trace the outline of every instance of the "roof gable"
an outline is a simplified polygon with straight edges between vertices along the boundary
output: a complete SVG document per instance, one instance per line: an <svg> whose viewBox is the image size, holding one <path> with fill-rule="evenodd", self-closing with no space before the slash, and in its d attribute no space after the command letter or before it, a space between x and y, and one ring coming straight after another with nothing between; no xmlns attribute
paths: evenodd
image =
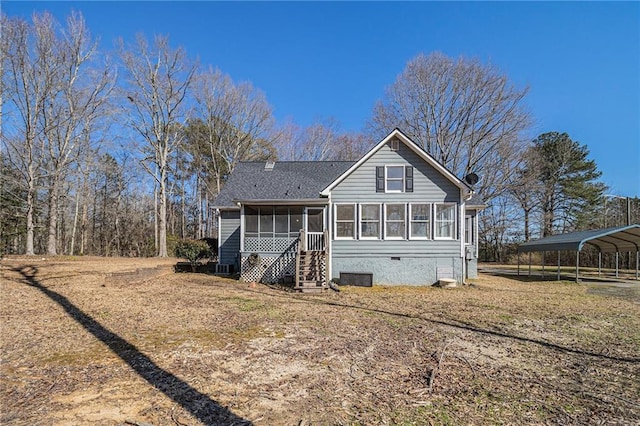
<svg viewBox="0 0 640 426"><path fill-rule="evenodd" d="M392 139L396 138L402 142L428 164L444 176L456 186L461 189L469 193L473 192L471 188L425 151L421 148L407 136L398 129L394 129L391 133L365 154L361 159L356 162L319 193L327 197L333 189L342 182L357 169L368 160L385 145Z"/></svg>

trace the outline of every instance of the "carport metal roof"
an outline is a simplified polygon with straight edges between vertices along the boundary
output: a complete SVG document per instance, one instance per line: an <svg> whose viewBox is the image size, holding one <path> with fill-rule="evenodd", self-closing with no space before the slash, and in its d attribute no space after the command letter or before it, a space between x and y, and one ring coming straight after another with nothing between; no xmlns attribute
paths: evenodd
<svg viewBox="0 0 640 426"><path fill-rule="evenodd" d="M580 251L586 243L593 246L603 253L628 252L640 251L640 224L636 224L626 226L586 231L581 231L557 235L521 244L518 248L518 252L562 251L563 250Z"/></svg>

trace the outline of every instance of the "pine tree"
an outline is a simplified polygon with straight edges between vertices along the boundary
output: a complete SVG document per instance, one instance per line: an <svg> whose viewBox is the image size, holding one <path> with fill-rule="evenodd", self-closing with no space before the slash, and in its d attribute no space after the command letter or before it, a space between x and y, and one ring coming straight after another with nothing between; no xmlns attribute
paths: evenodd
<svg viewBox="0 0 640 426"><path fill-rule="evenodd" d="M571 139L567 133L549 132L540 135L533 142L532 155L538 162L538 172L541 185L533 189L535 198L541 210L542 228L542 236L546 237L559 232L567 232L588 227L591 219L601 202L606 186L597 180L602 176L594 160L588 159L589 151L587 147Z"/></svg>

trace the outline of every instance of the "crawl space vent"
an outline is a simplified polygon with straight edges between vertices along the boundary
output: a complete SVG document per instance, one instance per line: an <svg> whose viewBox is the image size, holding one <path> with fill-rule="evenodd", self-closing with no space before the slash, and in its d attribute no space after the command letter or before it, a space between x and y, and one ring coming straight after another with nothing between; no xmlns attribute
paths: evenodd
<svg viewBox="0 0 640 426"><path fill-rule="evenodd" d="M357 272L340 272L340 285L348 285L368 287L372 287L373 283L373 273Z"/></svg>

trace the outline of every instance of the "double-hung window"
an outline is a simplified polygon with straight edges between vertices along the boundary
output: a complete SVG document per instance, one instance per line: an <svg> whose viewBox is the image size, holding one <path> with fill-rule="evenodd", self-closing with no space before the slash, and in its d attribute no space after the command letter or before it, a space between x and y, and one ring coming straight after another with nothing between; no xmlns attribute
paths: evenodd
<svg viewBox="0 0 640 426"><path fill-rule="evenodd" d="M405 166L386 166L385 171L385 192L403 192L404 188Z"/></svg>
<svg viewBox="0 0 640 426"><path fill-rule="evenodd" d="M404 204L385 204L385 239L404 239L406 235L405 231L406 227L406 211L405 213L406 205Z"/></svg>
<svg viewBox="0 0 640 426"><path fill-rule="evenodd" d="M423 204L413 203L409 205L410 213L409 211L410 219L410 232L409 234L411 239L429 239L431 232L431 204Z"/></svg>
<svg viewBox="0 0 640 426"><path fill-rule="evenodd" d="M381 234L380 221L381 212L379 204L360 204L360 238L365 239L379 239Z"/></svg>
<svg viewBox="0 0 640 426"><path fill-rule="evenodd" d="M456 239L456 205L452 203L435 204L435 239Z"/></svg>
<svg viewBox="0 0 640 426"><path fill-rule="evenodd" d="M335 204L335 238L340 239L354 239L356 227L355 226L356 221L355 208L355 204Z"/></svg>

